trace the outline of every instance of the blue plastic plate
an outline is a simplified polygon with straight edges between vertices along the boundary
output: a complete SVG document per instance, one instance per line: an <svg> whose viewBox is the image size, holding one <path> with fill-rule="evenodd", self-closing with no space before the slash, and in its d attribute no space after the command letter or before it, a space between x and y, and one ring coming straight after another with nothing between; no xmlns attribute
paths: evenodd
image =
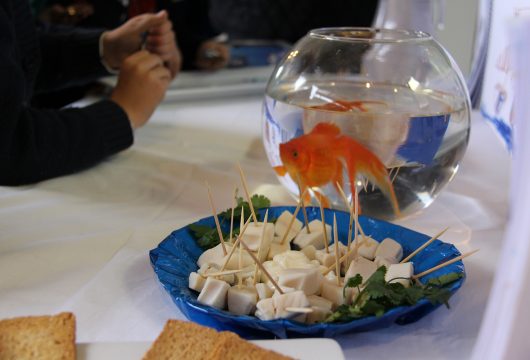
<svg viewBox="0 0 530 360"><path fill-rule="evenodd" d="M421 300L414 306L397 307L378 317L373 316L358 319L345 323L321 323L310 325L284 319L264 321L252 316L239 316L201 304L196 300L198 294L188 288L188 279L189 273L198 269L196 262L203 250L196 243L187 226L173 232L154 249L150 251L151 264L161 283L183 314L192 321L221 330L233 331L246 338L257 338L334 337L340 333L368 331L389 326L394 323L405 324L416 321L440 305L433 305L426 299ZM389 237L401 243L405 257L431 238L429 236L381 220L360 216L359 221L366 234L379 241ZM459 251L452 245L436 240L412 259L416 274L443 262L460 255ZM325 209L325 221L329 224L333 224L333 213L337 216L338 231L339 239L344 243L347 239L347 231L349 223L349 214L341 211ZM465 274L463 263L459 261L419 279L423 282L430 278L453 272ZM294 212L295 207L270 207L269 218L277 218L285 209ZM320 209L311 207L306 209L309 220L320 219ZM213 216L199 220L197 223L215 227ZM460 288L466 276L451 285L450 291L454 293ZM302 212L298 212L298 218L303 221Z"/></svg>

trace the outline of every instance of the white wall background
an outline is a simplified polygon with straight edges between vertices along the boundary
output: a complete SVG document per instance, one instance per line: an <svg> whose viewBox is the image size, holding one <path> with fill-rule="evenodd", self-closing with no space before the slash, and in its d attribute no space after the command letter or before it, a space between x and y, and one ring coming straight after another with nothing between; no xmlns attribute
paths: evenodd
<svg viewBox="0 0 530 360"><path fill-rule="evenodd" d="M437 31L435 35L437 39L452 55L465 75L469 73L472 55L475 32L476 19L478 6L477 5L479 0L445 0L445 29Z"/></svg>

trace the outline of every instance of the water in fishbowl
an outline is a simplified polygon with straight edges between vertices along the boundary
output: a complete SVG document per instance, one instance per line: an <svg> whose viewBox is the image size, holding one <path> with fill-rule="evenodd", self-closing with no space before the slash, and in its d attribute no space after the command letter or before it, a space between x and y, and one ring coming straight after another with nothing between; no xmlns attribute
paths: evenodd
<svg viewBox="0 0 530 360"><path fill-rule="evenodd" d="M350 201L354 192L358 193L361 214L391 220L413 214L428 206L454 175L467 146L469 135L469 117L464 99L431 90L371 83L335 82L312 83L294 91L292 86L280 87L273 93L268 93L263 103L263 138L267 155L281 182L293 196L298 197L301 191L308 187L308 197L315 206L320 200L325 206L347 210L346 205L337 187L341 187Z"/></svg>

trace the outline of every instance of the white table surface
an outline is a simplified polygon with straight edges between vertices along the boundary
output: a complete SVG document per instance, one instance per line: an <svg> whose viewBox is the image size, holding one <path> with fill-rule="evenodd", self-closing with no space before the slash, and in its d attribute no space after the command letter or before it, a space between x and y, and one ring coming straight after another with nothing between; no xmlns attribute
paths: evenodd
<svg viewBox="0 0 530 360"><path fill-rule="evenodd" d="M149 263L148 252L173 230L211 214L203 181L209 181L219 211L230 206L232 187L240 181L234 166L238 160L246 172L251 191L268 195L276 205L295 203L281 186L268 164L261 140L261 97L240 97L199 102L167 103L162 105L148 124L137 132L134 146L91 169L77 174L23 187L0 187L0 318L73 311L77 318L77 342L112 342L151 341L157 336L168 318L184 318L159 284ZM470 145L456 177L433 204L422 213L399 223L432 235L447 226L452 227L441 239L454 243L462 252L476 247L482 250L465 261L468 277L463 287L451 300L451 310L441 308L416 323L405 326L396 325L379 331L345 335L337 338L347 358L372 359L464 359L469 357L478 332L492 280L507 218L510 159L492 130L474 113Z"/></svg>

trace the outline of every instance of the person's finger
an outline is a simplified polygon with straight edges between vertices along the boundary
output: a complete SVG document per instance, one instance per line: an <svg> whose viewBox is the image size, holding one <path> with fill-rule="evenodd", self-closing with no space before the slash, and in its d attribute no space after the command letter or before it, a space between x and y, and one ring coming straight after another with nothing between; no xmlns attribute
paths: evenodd
<svg viewBox="0 0 530 360"><path fill-rule="evenodd" d="M129 64L133 65L143 61L143 59L148 57L151 55L148 51L144 50L141 50L134 53L127 57L127 60Z"/></svg>
<svg viewBox="0 0 530 360"><path fill-rule="evenodd" d="M149 46L145 47L151 52L158 55L164 59L165 60L166 60L175 53L176 49L174 45L172 44L166 44L168 45L156 46Z"/></svg>
<svg viewBox="0 0 530 360"><path fill-rule="evenodd" d="M155 36L148 35L146 39L146 45L152 47L162 46L167 45L171 45L176 46L175 38L172 32L168 34L163 36L159 35L155 35Z"/></svg>
<svg viewBox="0 0 530 360"><path fill-rule="evenodd" d="M163 25L168 22L171 24L168 20L167 11L163 10L155 14L145 14L137 16L135 20L136 24L136 30L141 33L148 31L153 28L154 29Z"/></svg>
<svg viewBox="0 0 530 360"><path fill-rule="evenodd" d="M169 20L165 19L167 20L159 24L153 26L149 28L149 33L151 34L158 35L162 35L167 33L172 32L172 24Z"/></svg>
<svg viewBox="0 0 530 360"><path fill-rule="evenodd" d="M171 74L171 78L175 78L176 76L179 72L181 68L182 64L182 57L179 51L177 50L170 55L165 59L164 60L164 66L169 69L169 70Z"/></svg>
<svg viewBox="0 0 530 360"><path fill-rule="evenodd" d="M149 71L155 68L159 67L163 67L164 63L164 60L159 56L150 53L148 57L142 58L142 60L138 65L139 68L143 71Z"/></svg>
<svg viewBox="0 0 530 360"><path fill-rule="evenodd" d="M151 70L151 74L155 76L157 78L161 80L167 81L169 82L172 78L171 73L169 69L165 67L158 67Z"/></svg>

